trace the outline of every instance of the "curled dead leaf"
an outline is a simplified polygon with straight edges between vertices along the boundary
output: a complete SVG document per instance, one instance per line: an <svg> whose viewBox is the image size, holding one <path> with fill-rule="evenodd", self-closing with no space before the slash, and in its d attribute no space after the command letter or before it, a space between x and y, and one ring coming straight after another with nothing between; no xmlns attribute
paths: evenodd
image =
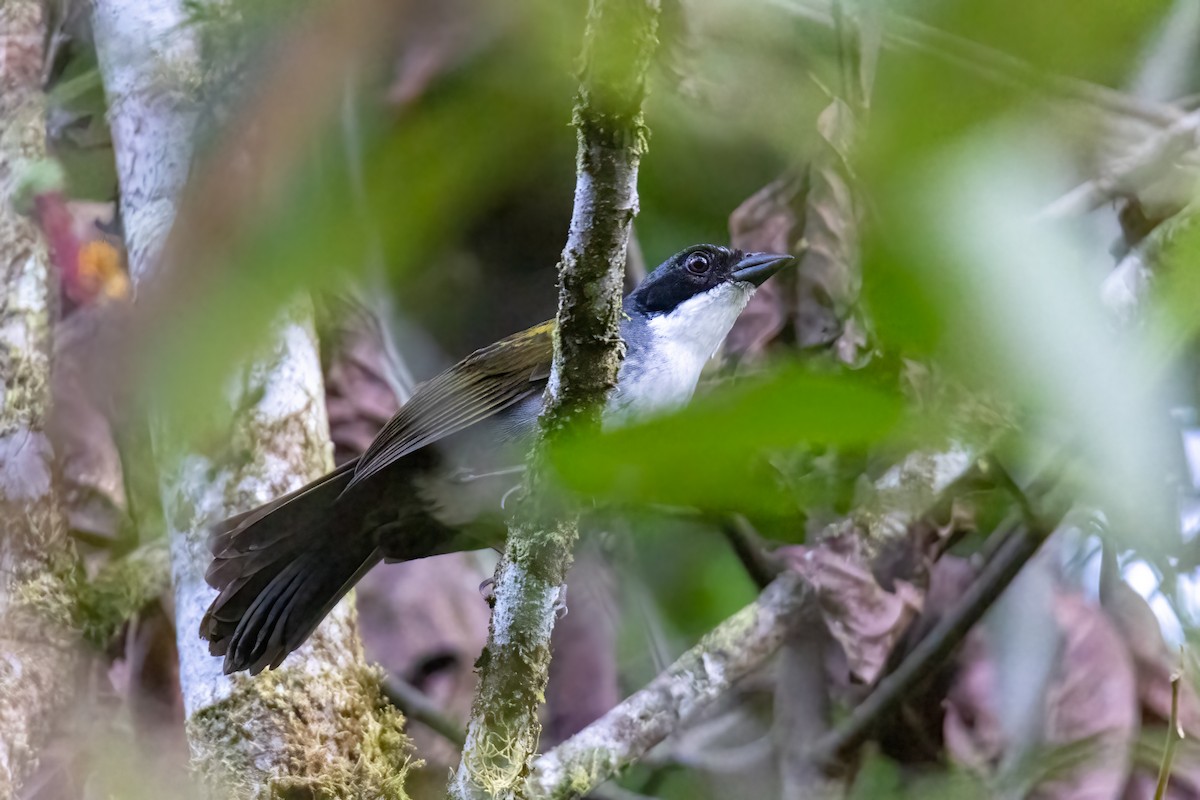
<svg viewBox="0 0 1200 800"><path fill-rule="evenodd" d="M823 616L830 633L845 652L851 673L863 683L872 684L880 675L898 641L922 609L922 591L909 581L897 580L893 592L885 591L874 578L867 553L860 547L860 538L849 534L826 539L816 546L790 546L775 551L791 568L801 573L818 590Z"/></svg>

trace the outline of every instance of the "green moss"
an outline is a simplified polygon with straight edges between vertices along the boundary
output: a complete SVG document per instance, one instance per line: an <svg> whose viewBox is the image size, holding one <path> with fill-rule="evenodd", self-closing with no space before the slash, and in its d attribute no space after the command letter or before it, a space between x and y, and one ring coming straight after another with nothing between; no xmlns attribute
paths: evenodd
<svg viewBox="0 0 1200 800"><path fill-rule="evenodd" d="M0 339L0 362L6 365L3 399L0 409L0 436L24 428L41 429L44 411L48 404L49 394L48 374L49 366L39 347L34 352L19 352L5 346L4 342ZM26 314L22 320L32 341L48 345L49 340L44 316L40 314Z"/></svg>
<svg viewBox="0 0 1200 800"><path fill-rule="evenodd" d="M10 201L14 209L23 214L32 214L33 204L37 195L53 192L62 192L66 184L65 171L56 159L47 158L18 165L15 174L14 184Z"/></svg>
<svg viewBox="0 0 1200 800"><path fill-rule="evenodd" d="M75 627L77 602L74 590L79 581L79 574L73 558L64 553L58 556L43 562L41 571L16 584L15 593L19 605L37 618L59 629L72 631Z"/></svg>
<svg viewBox="0 0 1200 800"><path fill-rule="evenodd" d="M143 546L105 566L93 581L79 581L74 584L75 602L75 622L85 639L99 647L106 646L130 617L162 594L170 585L169 555L165 543L160 541Z"/></svg>
<svg viewBox="0 0 1200 800"><path fill-rule="evenodd" d="M241 677L232 696L191 716L187 734L196 751L195 763L204 783L223 796L300 799L363 798L370 800L405 800L404 781L412 762L411 743L403 732L404 718L383 696L379 669L361 667L312 675L295 668L267 672L253 678ZM247 741L271 742L283 748L283 757L275 762L287 764L288 776L263 774L251 756L257 751Z"/></svg>
<svg viewBox="0 0 1200 800"><path fill-rule="evenodd" d="M140 548L106 566L95 579L89 581L76 559L72 548L57 548L55 556L42 560L37 572L18 584L16 595L27 609L42 619L78 633L88 642L101 648L106 646L130 617L162 594L169 585L169 565L165 547L158 543Z"/></svg>
<svg viewBox="0 0 1200 800"><path fill-rule="evenodd" d="M613 771L611 754L602 749L592 749L580 753L578 758L568 765L564 781L556 788L551 796L556 800L568 800L585 796L602 781L601 776L609 776Z"/></svg>

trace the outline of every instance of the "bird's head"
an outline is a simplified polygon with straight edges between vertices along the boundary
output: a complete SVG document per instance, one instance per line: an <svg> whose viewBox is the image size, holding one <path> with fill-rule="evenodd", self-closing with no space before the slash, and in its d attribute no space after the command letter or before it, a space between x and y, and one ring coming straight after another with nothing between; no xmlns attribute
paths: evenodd
<svg viewBox="0 0 1200 800"><path fill-rule="evenodd" d="M713 342L713 351L720 344L745 306L754 290L772 275L795 260L789 254L749 253L714 245L703 244L690 247L674 255L649 274L626 299L625 308L628 314L648 318L655 328L670 329L674 334L695 336Z"/></svg>

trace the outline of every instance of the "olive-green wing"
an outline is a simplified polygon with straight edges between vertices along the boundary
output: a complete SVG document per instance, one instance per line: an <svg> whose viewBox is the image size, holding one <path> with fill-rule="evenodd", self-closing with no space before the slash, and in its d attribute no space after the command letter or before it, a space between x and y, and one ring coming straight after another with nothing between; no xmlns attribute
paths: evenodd
<svg viewBox="0 0 1200 800"><path fill-rule="evenodd" d="M418 387L413 396L385 426L359 460L348 489L413 452L489 417L542 390L549 376L552 362L554 321L549 321L516 334L475 352L454 366Z"/></svg>

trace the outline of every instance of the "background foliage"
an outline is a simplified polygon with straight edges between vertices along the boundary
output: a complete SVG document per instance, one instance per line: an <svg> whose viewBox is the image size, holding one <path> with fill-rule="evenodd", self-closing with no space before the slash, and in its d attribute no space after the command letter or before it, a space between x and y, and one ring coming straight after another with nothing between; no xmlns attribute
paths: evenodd
<svg viewBox="0 0 1200 800"><path fill-rule="evenodd" d="M804 175L806 216L784 245L809 247L800 271L762 299L741 340L714 363L702 397L681 413L596 437L565 442L551 457L564 486L623 511L600 547L621 591L610 592L621 693L636 689L696 638L755 597L755 585L720 533L733 513L778 545L816 549L819 535L848 525L871 550L871 506L906 453L962 450L996 459L1023 493L987 480L954 492L954 513L937 516L940 548L977 565L1000 521L1057 502L1071 510L1039 560L1049 582L1039 590L1023 578L981 630L954 665L964 683L989 650L993 684L928 702L990 714L996 730L952 731L940 713L913 726L932 739L934 755L915 757L878 735L853 791L858 797L964 795L969 790L1066 796L1088 784L1105 796L1143 796L1137 773L1154 773L1165 715L1161 687L1200 622L1194 582L1200 482L1195 336L1200 278L1192 205L1195 138L1160 170L1144 170L1079 214L1051 214L1054 202L1080 184L1119 172L1132 152L1196 107L1198 21L1186 2L1097 0L1087 5L1031 0L923 3L668 0L646 121L652 135L642 171L632 276L695 241L728 242L735 208L781 175ZM500 11L478 2L415 3L385 30L338 26L330 5L227 2L189 6L215 74L186 214L174 236L182 281L154 298L153 332L86 358L129 367L133 409L143 392L173 404L200 448L222 447L221 386L239 360L262 345L269 321L298 292L359 292L382 322L394 360L371 368L386 391L427 378L471 350L553 314L555 266L567 226L575 177L569 121L584 3L526 1ZM651 797L722 797L739 784L770 795L770 680L763 677L629 776L624 785ZM1038 753L1093 736L1050 712L1027 747L1013 744L1025 723L1005 716L1010 676L1050 670L1048 707L1091 708L1061 683L1073 671L1085 685L1104 669L1104 655L1130 664L1123 735L1153 744L1150 755L1127 747L1116 774L1037 764ZM83 12L68 10L48 83L51 148L67 169L72 200L111 204L117 197L100 88ZM1110 275L1128 257L1142 258L1157 275L1132 312L1114 313ZM100 560L155 542L160 526L132 506L135 489L115 501L128 522ZM871 684L851 657L832 684L836 720ZM1106 645L1087 656L1072 650L1068 596L1083 598L1076 624L1101 626ZM1061 631L1049 645L998 632L1015 607L1036 627ZM1200 759L1180 752L1178 797L1200 793ZM836 331L821 337L796 304L815 296ZM909 608L888 624L889 648L919 612ZM928 610L933 588L927 573L907 579ZM128 482L138 437L122 438ZM814 292L807 276L837 276ZM869 572L857 552L844 569ZM1116 570L1101 577L1102 549Z"/></svg>

